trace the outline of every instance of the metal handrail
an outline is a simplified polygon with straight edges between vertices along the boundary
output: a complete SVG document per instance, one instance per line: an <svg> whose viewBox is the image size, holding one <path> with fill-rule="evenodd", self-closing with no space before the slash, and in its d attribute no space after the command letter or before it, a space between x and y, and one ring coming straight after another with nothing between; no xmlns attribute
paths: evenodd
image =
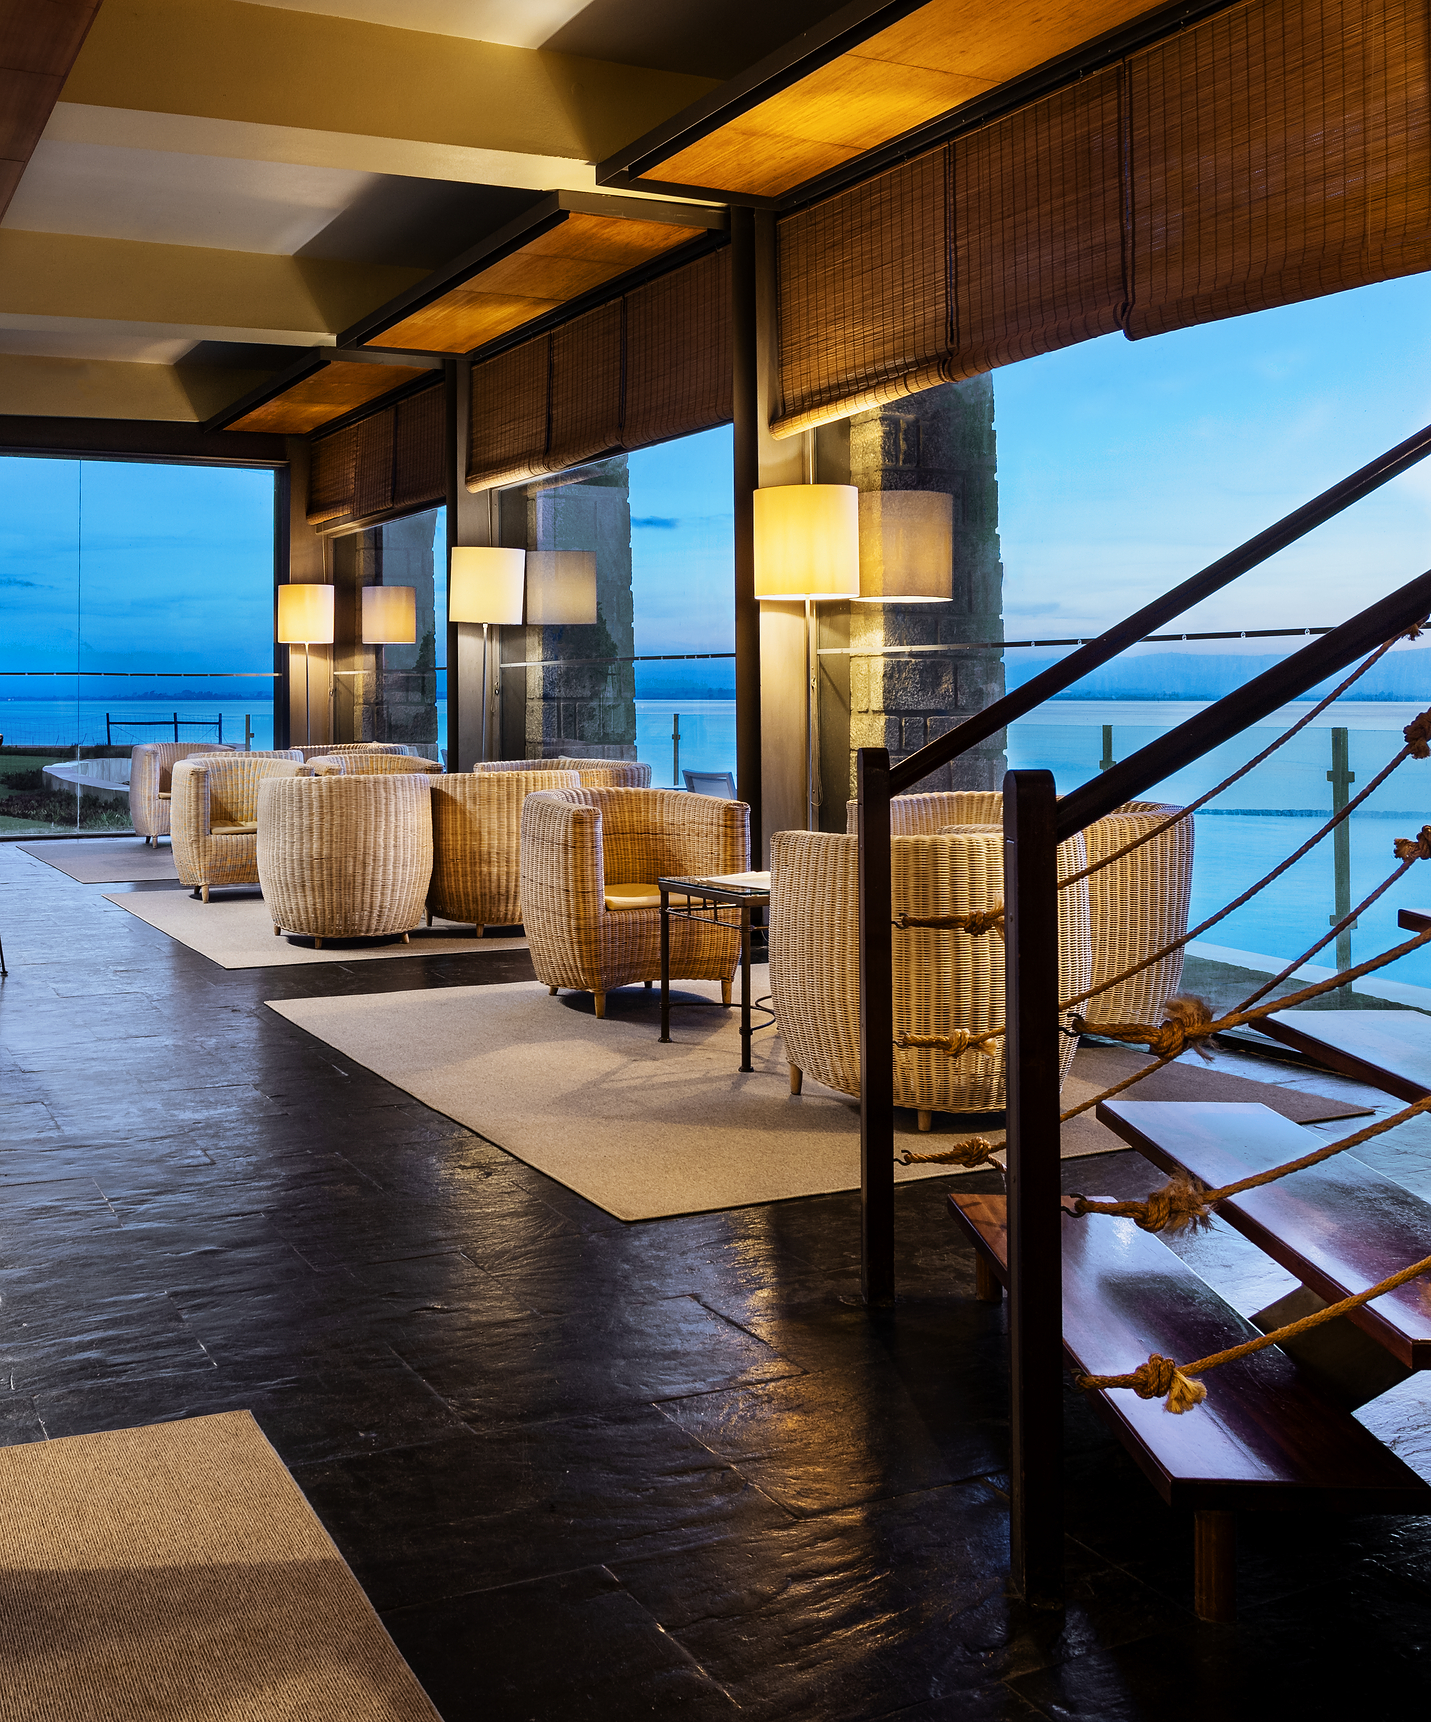
<svg viewBox="0 0 1431 1722"><path fill-rule="evenodd" d="M1431 426L1426 427L1108 630L1094 640L890 768L891 794L903 791L1082 678L1165 624L1431 455Z"/></svg>

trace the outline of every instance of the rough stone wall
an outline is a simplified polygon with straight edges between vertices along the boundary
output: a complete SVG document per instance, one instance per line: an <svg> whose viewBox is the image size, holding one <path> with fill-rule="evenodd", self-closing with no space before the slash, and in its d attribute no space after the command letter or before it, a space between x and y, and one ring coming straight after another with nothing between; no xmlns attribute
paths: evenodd
<svg viewBox="0 0 1431 1722"><path fill-rule="evenodd" d="M962 383L945 385L850 419L850 481L860 490L928 490L946 492L954 497L953 603L931 605L851 604L849 642L853 653L897 645L928 645L1002 638L1002 569L999 552L993 380L985 376ZM854 795L855 749L883 745L897 762L1004 693L1003 655L998 649L984 652L923 653L909 657L850 657L849 795ZM998 789L1005 769L1003 732L923 782L922 790Z"/></svg>
<svg viewBox="0 0 1431 1722"><path fill-rule="evenodd" d="M637 756L634 687L634 612L628 472L625 455L585 468L577 481L531 485L526 492L526 545L531 550L593 550L596 555L598 616L596 624L525 628L525 660L606 660L555 665L526 672L525 758L564 756L633 759Z"/></svg>

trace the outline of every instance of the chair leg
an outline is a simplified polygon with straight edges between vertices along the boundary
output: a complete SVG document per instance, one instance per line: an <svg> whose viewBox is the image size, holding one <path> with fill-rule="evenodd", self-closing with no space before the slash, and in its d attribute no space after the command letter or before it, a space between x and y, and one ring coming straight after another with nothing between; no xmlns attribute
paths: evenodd
<svg viewBox="0 0 1431 1722"><path fill-rule="evenodd" d="M558 987L552 984L549 988L549 996L555 996L558 994Z"/></svg>
<svg viewBox="0 0 1431 1722"><path fill-rule="evenodd" d="M280 937L282 932L281 927L277 924L275 924L273 930L275 937Z"/></svg>
<svg viewBox="0 0 1431 1722"><path fill-rule="evenodd" d="M314 936L314 949L322 949L322 938L318 936Z"/></svg>
<svg viewBox="0 0 1431 1722"><path fill-rule="evenodd" d="M917 1113L918 1129L922 1132L930 1132L933 1128L933 1110L921 1110Z"/></svg>
<svg viewBox="0 0 1431 1722"><path fill-rule="evenodd" d="M801 1069L792 1063L789 1067L790 1095L799 1095L802 1090L803 1073Z"/></svg>
<svg viewBox="0 0 1431 1722"><path fill-rule="evenodd" d="M410 933L405 932L401 935L402 941L405 945L410 944Z"/></svg>
<svg viewBox="0 0 1431 1722"><path fill-rule="evenodd" d="M729 978L721 981L722 1003L725 1006L730 1006L732 998L732 982Z"/></svg>
<svg viewBox="0 0 1431 1722"><path fill-rule="evenodd" d="M604 989L593 989L593 995L595 1016L599 1019L603 1019L605 1015L606 1001L606 994Z"/></svg>
<svg viewBox="0 0 1431 1722"><path fill-rule="evenodd" d="M433 924L433 912L429 906L426 911L426 924L430 929Z"/></svg>
<svg viewBox="0 0 1431 1722"><path fill-rule="evenodd" d="M644 984L645 990L652 990L654 984L652 980L647 980Z"/></svg>
<svg viewBox="0 0 1431 1722"><path fill-rule="evenodd" d="M201 899L206 905L209 901L209 887L206 883L200 887L201 895Z"/></svg>

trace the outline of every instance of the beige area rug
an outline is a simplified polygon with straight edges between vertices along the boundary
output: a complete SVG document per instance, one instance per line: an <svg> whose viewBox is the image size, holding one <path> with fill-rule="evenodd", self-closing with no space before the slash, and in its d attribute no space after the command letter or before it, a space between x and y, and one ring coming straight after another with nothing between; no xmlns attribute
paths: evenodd
<svg viewBox="0 0 1431 1722"><path fill-rule="evenodd" d="M6 1667L0 1710L7 1722L93 1722L169 1718L195 1722L310 1722L320 1717L355 1722L440 1722L432 1706L317 1518L248 1412L240 1411L121 1431L65 1438L0 1449L0 1514L6 1526L0 1616Z"/></svg>
<svg viewBox="0 0 1431 1722"><path fill-rule="evenodd" d="M207 905L181 890L169 892L105 893L107 900L228 970L265 967L526 949L523 937L477 937L472 927L439 920L413 931L409 945L399 939L326 941L316 950L311 940L274 936L272 922L263 899L254 892L246 894L218 892Z"/></svg>
<svg viewBox="0 0 1431 1722"><path fill-rule="evenodd" d="M171 850L166 840L157 849L147 845L142 837L83 839L54 839L19 845L22 851L57 869L79 883L117 883L178 880Z"/></svg>
<svg viewBox="0 0 1431 1722"><path fill-rule="evenodd" d="M724 1209L854 1188L859 1184L858 1105L806 1077L802 1096L791 1097L781 1042L771 1028L755 1035L752 1074L739 1073L739 1011L688 1009L673 1011L673 1044L659 1044L659 994L627 989L608 995L608 1019L594 1019L589 994L549 996L545 985L527 983L271 1002L270 1007L357 1062L620 1218L631 1220ZM1081 1049L1062 1097L1066 1108L1101 1091L1128 1068L1109 1073L1109 1061L1129 1058L1116 1049ZM1062 1155L1069 1158L1120 1150L1127 1145L1088 1114L1063 1127ZM898 1147L922 1151L951 1143L970 1132L945 1115L934 1134L918 1134L913 1112L897 1113ZM1226 1098L1225 1079L1197 1068L1179 1078L1203 1099ZM895 1168L898 1180L948 1176L958 1168L926 1165ZM1268 1085L1232 1078L1239 1100L1282 1093ZM719 998L714 984L684 983L679 996ZM768 990L768 970L754 970L756 997ZM991 1141L1002 1141L1002 1131L982 1130Z"/></svg>

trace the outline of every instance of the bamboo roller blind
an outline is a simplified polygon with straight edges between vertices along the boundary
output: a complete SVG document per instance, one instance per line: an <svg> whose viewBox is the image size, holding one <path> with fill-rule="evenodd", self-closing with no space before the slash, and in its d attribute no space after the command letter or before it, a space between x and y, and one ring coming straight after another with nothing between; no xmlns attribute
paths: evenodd
<svg viewBox="0 0 1431 1722"><path fill-rule="evenodd" d="M780 437L916 391L1121 328L1133 339L1431 268L1431 131L1428 127L1428 19L1422 0L1252 0L778 224L781 408L771 429Z"/></svg>
<svg viewBox="0 0 1431 1722"><path fill-rule="evenodd" d="M467 487L474 491L540 476L598 457L709 428L731 419L732 364L729 249L723 248L641 286L549 333L474 366Z"/></svg>
<svg viewBox="0 0 1431 1722"><path fill-rule="evenodd" d="M446 498L444 414L445 392L441 381L327 435L311 439L307 518L311 524L354 523L398 509L412 510L440 505Z"/></svg>

